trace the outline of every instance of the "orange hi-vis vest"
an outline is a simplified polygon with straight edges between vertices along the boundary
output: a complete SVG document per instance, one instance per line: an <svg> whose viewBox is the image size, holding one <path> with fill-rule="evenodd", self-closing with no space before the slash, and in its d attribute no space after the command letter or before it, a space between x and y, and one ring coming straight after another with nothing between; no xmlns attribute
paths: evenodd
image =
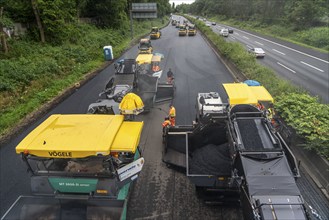
<svg viewBox="0 0 329 220"><path fill-rule="evenodd" d="M171 124L170 120L166 120L162 123L162 127L164 127L171 126Z"/></svg>
<svg viewBox="0 0 329 220"><path fill-rule="evenodd" d="M169 116L173 118L176 117L176 111L174 107L171 107L169 111Z"/></svg>

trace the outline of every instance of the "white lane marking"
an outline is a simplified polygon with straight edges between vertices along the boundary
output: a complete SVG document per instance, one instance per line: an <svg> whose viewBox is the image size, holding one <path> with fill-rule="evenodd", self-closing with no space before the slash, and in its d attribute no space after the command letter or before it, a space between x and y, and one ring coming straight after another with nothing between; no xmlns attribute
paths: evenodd
<svg viewBox="0 0 329 220"><path fill-rule="evenodd" d="M235 34L239 36L240 34L236 32Z"/></svg>
<svg viewBox="0 0 329 220"><path fill-rule="evenodd" d="M257 41L254 42L258 44L262 46L263 46L263 44Z"/></svg>
<svg viewBox="0 0 329 220"><path fill-rule="evenodd" d="M234 41L236 38L232 36L233 37L231 37Z"/></svg>
<svg viewBox="0 0 329 220"><path fill-rule="evenodd" d="M297 50L283 45L269 40L255 35L249 33L242 30L239 30L239 31L250 35L263 40L274 44L285 48L293 51L306 56L313 58L326 63L329 64L329 62L325 60L319 58L308 54Z"/></svg>
<svg viewBox="0 0 329 220"><path fill-rule="evenodd" d="M251 49L254 48L248 45L245 45L249 48Z"/></svg>
<svg viewBox="0 0 329 220"><path fill-rule="evenodd" d="M244 37L242 38L249 39L248 37L244 36L242 36Z"/></svg>
<svg viewBox="0 0 329 220"><path fill-rule="evenodd" d="M320 69L309 64L302 61L300 61L301 63L315 69L321 72L325 72L324 71Z"/></svg>
<svg viewBox="0 0 329 220"><path fill-rule="evenodd" d="M280 54L285 55L286 55L286 54L275 49L271 49L274 51Z"/></svg>
<svg viewBox="0 0 329 220"><path fill-rule="evenodd" d="M277 64L292 72L295 73L297 72L293 70L278 62L277 63Z"/></svg>

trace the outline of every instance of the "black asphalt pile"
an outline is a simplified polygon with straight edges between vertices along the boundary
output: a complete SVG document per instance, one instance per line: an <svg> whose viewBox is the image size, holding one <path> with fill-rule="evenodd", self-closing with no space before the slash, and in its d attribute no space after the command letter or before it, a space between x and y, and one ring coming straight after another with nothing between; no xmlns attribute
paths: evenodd
<svg viewBox="0 0 329 220"><path fill-rule="evenodd" d="M254 120L248 120L244 119L242 120L237 120L238 125L240 132L243 144L246 150L262 150L264 149L259 133Z"/></svg>
<svg viewBox="0 0 329 220"><path fill-rule="evenodd" d="M227 143L219 145L209 144L202 147L194 151L189 159L189 174L197 174L218 175L231 175L231 161L229 153L229 148Z"/></svg>
<svg viewBox="0 0 329 220"><path fill-rule="evenodd" d="M226 131L227 130L224 123L223 124L211 123L209 124L208 124L202 129L196 133L194 133L190 136L189 143L190 143L189 148L193 151L202 147L209 144L219 145L223 144L227 142Z"/></svg>

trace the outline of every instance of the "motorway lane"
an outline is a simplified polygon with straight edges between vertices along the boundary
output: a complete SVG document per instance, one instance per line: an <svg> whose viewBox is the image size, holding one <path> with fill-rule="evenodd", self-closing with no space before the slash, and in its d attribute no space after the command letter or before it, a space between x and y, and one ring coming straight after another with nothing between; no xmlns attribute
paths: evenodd
<svg viewBox="0 0 329 220"><path fill-rule="evenodd" d="M258 36L254 33L249 33L249 32L233 28L235 32L228 37L228 41L233 42L239 42L246 46L246 49L252 47L262 47L266 53L265 60L269 57L276 58L271 61L272 63L259 61L262 63L270 67L279 75L288 79L296 85L300 86L308 91L312 94L320 97L324 103L329 103L329 61L328 54L322 53L287 42L268 37ZM227 27L219 24L211 27L215 33L219 33L220 29ZM290 74L294 72L294 76Z"/></svg>

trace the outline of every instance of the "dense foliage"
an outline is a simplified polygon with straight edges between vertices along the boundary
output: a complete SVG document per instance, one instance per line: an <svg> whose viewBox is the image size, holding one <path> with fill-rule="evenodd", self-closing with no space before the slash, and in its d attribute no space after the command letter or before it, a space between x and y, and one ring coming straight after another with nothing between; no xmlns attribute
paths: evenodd
<svg viewBox="0 0 329 220"><path fill-rule="evenodd" d="M77 32L75 24L82 18L87 18L92 23L100 27L103 27L117 29L129 28L129 12L132 1L133 3L141 2L145 3L150 2L157 2L158 17L162 17L170 13L171 7L168 0L83 0L0 0L0 7L4 8L7 17L11 19L15 22L23 23L29 27L30 37L35 40L39 40L58 45L66 41L75 41ZM43 41L43 34L45 39Z"/></svg>
<svg viewBox="0 0 329 220"><path fill-rule="evenodd" d="M320 104L317 98L311 96L301 89L291 85L290 83L276 76L276 75L272 70L257 63L255 58L246 52L245 48L238 43L227 42L221 37L216 34L202 22L189 17L197 26L214 44L221 53L235 64L247 77L261 82L270 92L274 96L276 101L275 105L276 109L288 124L295 128L298 134L305 138L307 148L315 150L329 159L329 106L324 104Z"/></svg>
<svg viewBox="0 0 329 220"><path fill-rule="evenodd" d="M296 28L300 29L312 27L322 23L323 19L327 19L329 15L329 6L327 0L249 0L233 0L229 1L225 0L197 0L191 5L184 4L177 6L176 10L180 10L186 13L191 13L205 16L218 15L224 16L228 18L233 18L241 21L254 20L261 21L262 23L273 24L284 24L288 23L293 25Z"/></svg>
<svg viewBox="0 0 329 220"><path fill-rule="evenodd" d="M329 51L329 5L327 0L241 0L197 0L192 4L181 4L176 7L176 11L183 13L191 13L196 15L205 16L208 18L214 18L218 21L239 27L245 28L283 38Z"/></svg>

